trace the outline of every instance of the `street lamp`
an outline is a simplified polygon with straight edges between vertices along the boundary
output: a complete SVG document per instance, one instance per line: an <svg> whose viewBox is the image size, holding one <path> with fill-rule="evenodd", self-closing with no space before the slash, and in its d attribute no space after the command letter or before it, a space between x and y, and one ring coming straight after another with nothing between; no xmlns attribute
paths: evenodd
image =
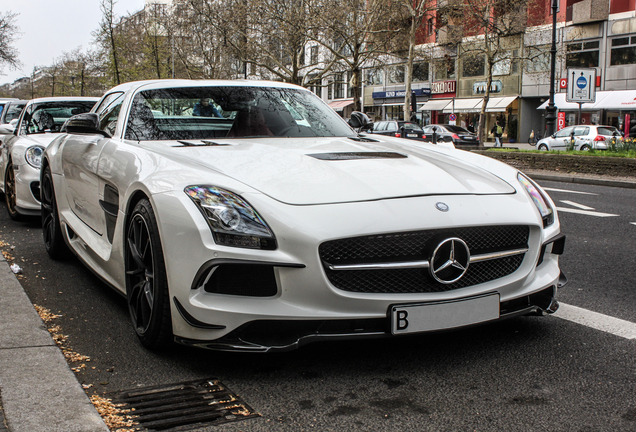
<svg viewBox="0 0 636 432"><path fill-rule="evenodd" d="M549 98L549 103L546 109L546 136L549 136L555 133L556 107L554 103L555 85L556 51L556 31L558 0L552 0L552 42L550 51L551 57L550 87Z"/></svg>

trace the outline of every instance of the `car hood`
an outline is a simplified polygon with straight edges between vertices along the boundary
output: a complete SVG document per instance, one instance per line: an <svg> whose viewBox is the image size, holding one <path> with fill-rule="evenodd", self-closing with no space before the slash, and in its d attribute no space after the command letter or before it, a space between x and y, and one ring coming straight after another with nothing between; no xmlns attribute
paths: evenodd
<svg viewBox="0 0 636 432"><path fill-rule="evenodd" d="M188 163L201 165L233 178L275 199L288 204L303 205L364 201L403 197L431 195L482 194L510 194L516 192L513 187L495 175L477 166L468 163L453 155L456 150L441 149L433 145L412 145L403 143L401 139L366 142L360 142L347 138L274 138L254 140L249 139L218 141L221 145L199 146L182 146L176 142L168 150L172 157L188 159Z"/></svg>
<svg viewBox="0 0 636 432"><path fill-rule="evenodd" d="M45 147L47 147L56 137L60 136L60 133L44 133L40 134L21 135L19 141L20 145L22 145L26 147L30 147L32 145L39 145Z"/></svg>

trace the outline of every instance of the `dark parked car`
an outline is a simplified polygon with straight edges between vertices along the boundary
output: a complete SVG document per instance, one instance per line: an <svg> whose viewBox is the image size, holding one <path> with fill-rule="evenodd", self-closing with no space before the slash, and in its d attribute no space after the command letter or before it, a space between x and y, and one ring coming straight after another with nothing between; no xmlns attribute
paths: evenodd
<svg viewBox="0 0 636 432"><path fill-rule="evenodd" d="M411 139L422 140L423 138L423 129L416 123L404 121L392 121L380 121L374 124L371 133Z"/></svg>
<svg viewBox="0 0 636 432"><path fill-rule="evenodd" d="M437 133L437 141L444 141L448 142L452 141L454 145L478 145L479 143L478 137L475 133L471 132L464 128L459 126L447 124L431 124L433 125L428 125L423 128L424 134L425 134L424 139L428 141L432 141L433 132Z"/></svg>

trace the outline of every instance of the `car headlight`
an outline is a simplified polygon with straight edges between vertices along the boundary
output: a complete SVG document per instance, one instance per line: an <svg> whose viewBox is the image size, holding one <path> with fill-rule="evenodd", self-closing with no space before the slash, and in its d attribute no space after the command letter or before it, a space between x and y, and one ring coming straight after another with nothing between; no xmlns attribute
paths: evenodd
<svg viewBox="0 0 636 432"><path fill-rule="evenodd" d="M540 187L537 185L530 179L522 173L518 173L517 177L519 181L524 187L534 203L542 217L544 228L550 225L554 222L554 211L550 205L548 200L544 195Z"/></svg>
<svg viewBox="0 0 636 432"><path fill-rule="evenodd" d="M35 145L37 146L32 146L28 148L25 153L25 157L27 162L33 167L38 169L41 167L42 159L43 154L45 149L43 147Z"/></svg>
<svg viewBox="0 0 636 432"><path fill-rule="evenodd" d="M226 190L212 186L188 186L184 191L192 199L204 216L212 231L216 243L220 245L269 250L277 249L276 241L273 233L264 220L249 203L239 196Z"/></svg>

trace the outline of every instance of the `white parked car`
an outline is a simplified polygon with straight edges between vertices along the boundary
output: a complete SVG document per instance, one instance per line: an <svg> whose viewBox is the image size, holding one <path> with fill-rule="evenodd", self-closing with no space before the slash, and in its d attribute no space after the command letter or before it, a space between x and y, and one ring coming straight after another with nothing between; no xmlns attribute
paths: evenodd
<svg viewBox="0 0 636 432"><path fill-rule="evenodd" d="M622 135L618 129L612 126L592 125L577 125L563 128L551 136L542 139L537 142L537 149L546 151L553 150L566 150L571 146L573 150L582 151L587 151L592 149L599 150L607 150L610 140L614 139L618 141L622 141ZM574 137L574 144L572 147L572 133Z"/></svg>
<svg viewBox="0 0 636 432"><path fill-rule="evenodd" d="M98 98L81 97L54 97L34 99L28 102L21 113L12 135L8 139L4 139L0 151L0 187L5 196L5 200L9 216L16 220L20 219L24 216L36 216L40 214L39 186L41 158L44 150L53 139L59 135L60 129L65 121L73 115L86 112L90 110Z"/></svg>
<svg viewBox="0 0 636 432"><path fill-rule="evenodd" d="M490 158L463 151L391 137L358 135L343 119L310 91L293 85L272 82L160 80L122 84L107 92L91 113L74 116L66 123L66 131L47 148L42 161L42 199L45 248L53 259L65 256L69 247L98 276L127 297L133 327L144 346L155 348L174 340L187 345L237 351L289 350L311 340L379 337L458 328L520 315L555 312L557 289L565 282L557 261L565 246L554 204L543 190L518 170ZM192 108L202 98L208 98L222 109L222 117L196 117Z"/></svg>

